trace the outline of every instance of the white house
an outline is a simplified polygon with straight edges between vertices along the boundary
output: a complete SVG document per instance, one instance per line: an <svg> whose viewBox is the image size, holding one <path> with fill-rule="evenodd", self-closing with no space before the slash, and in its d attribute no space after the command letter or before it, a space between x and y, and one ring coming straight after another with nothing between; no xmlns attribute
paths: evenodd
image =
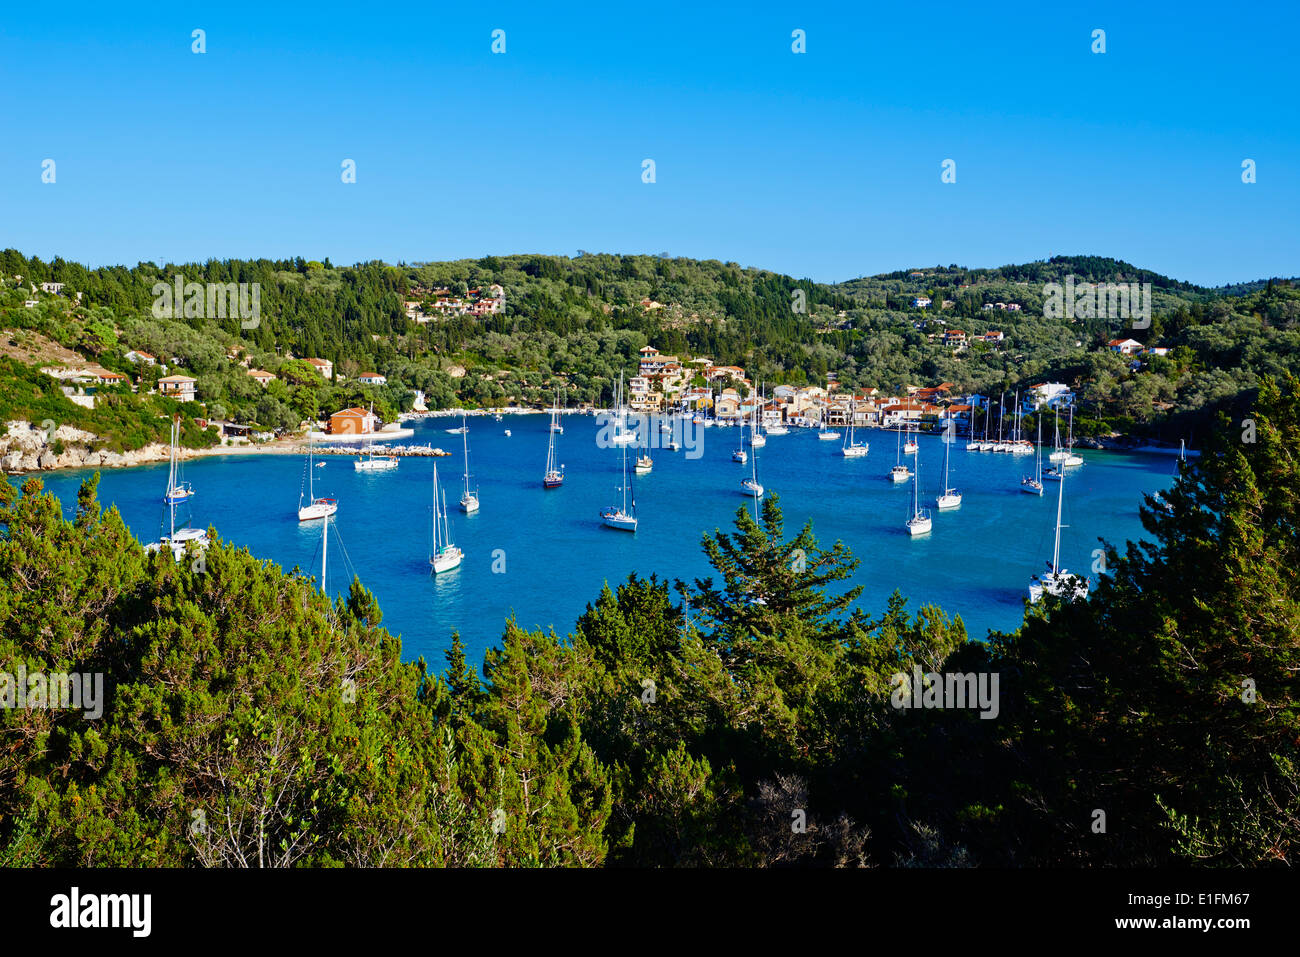
<svg viewBox="0 0 1300 957"><path fill-rule="evenodd" d="M125 353L125 358L134 363L144 363L150 365L156 365L156 357L146 352L136 350L132 350Z"/></svg>
<svg viewBox="0 0 1300 957"><path fill-rule="evenodd" d="M1115 339L1108 342L1109 348L1113 351L1123 355L1132 355L1142 351L1143 347L1141 343L1131 339Z"/></svg>
<svg viewBox="0 0 1300 957"><path fill-rule="evenodd" d="M912 307L917 308L926 308L931 305L932 301L929 297L914 297L911 302Z"/></svg>
<svg viewBox="0 0 1300 957"><path fill-rule="evenodd" d="M158 390L161 394L172 396L181 401L194 401L196 397L196 379L186 376L177 374L164 377L158 380Z"/></svg>
<svg viewBox="0 0 1300 957"><path fill-rule="evenodd" d="M386 376L376 373L368 372L362 374L357 377L358 381L363 384L372 385L385 385L387 382Z"/></svg>

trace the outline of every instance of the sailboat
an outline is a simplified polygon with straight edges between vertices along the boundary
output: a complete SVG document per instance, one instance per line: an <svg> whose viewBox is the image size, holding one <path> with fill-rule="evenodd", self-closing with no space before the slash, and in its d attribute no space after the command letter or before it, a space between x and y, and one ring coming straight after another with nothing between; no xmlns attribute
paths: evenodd
<svg viewBox="0 0 1300 957"><path fill-rule="evenodd" d="M635 532L637 528L638 520L635 514L635 500L633 499L630 512L628 506L628 488L627 447L625 442L622 446L622 483L620 487L622 495L622 506L611 506L601 511L600 516L606 526L619 530Z"/></svg>
<svg viewBox="0 0 1300 957"><path fill-rule="evenodd" d="M181 504L194 495L194 488L188 483L180 480L179 444L180 426L180 415L174 415L172 425L170 443L170 461L168 485L163 501L166 505Z"/></svg>
<svg viewBox="0 0 1300 957"><path fill-rule="evenodd" d="M560 487L564 481L564 468L562 464L557 466L555 446L556 441L555 436L563 430L557 431L555 427L558 410L552 409L552 424L548 440L548 451L546 468L543 481L544 488L549 489Z"/></svg>
<svg viewBox="0 0 1300 957"><path fill-rule="evenodd" d="M751 467L751 476L742 480L740 484L740 494L757 499L761 498L764 493L764 487L758 482L756 473L757 457L757 452L752 456Z"/></svg>
<svg viewBox="0 0 1300 957"><path fill-rule="evenodd" d="M1015 437L1012 448L1013 454L1034 454L1034 448L1023 436L1022 424L1023 420L1023 411L1017 390L1016 398Z"/></svg>
<svg viewBox="0 0 1300 957"><path fill-rule="evenodd" d="M819 417L819 429L817 435L819 440L832 440L840 438L841 434L839 431L827 428L824 411Z"/></svg>
<svg viewBox="0 0 1300 957"><path fill-rule="evenodd" d="M1073 453L1073 445L1074 443L1072 430L1073 404L1071 404L1069 411L1069 434L1067 442L1067 454L1062 463L1065 466L1069 467L1082 466L1085 460L1080 456Z"/></svg>
<svg viewBox="0 0 1300 957"><path fill-rule="evenodd" d="M303 492L300 488L300 501L297 514L300 522L322 519L334 514L338 508L337 500L330 498L316 497L314 493L314 446L309 442L309 452L306 469L307 473L306 505L302 504L304 500Z"/></svg>
<svg viewBox="0 0 1300 957"><path fill-rule="evenodd" d="M464 490L459 503L462 510L467 514L471 514L479 510L480 505L477 490L471 491L468 454L468 428L463 416L463 427L464 481Z"/></svg>
<svg viewBox="0 0 1300 957"><path fill-rule="evenodd" d="M1060 546L1062 525L1061 521L1064 485L1063 476L1058 491L1058 505L1056 518L1054 552L1052 561L1048 565L1048 573L1040 578L1033 575L1029 588L1030 603L1036 604L1045 593L1070 601L1086 599L1089 591L1087 580L1075 575L1068 574L1066 570L1060 567Z"/></svg>
<svg viewBox="0 0 1300 957"><path fill-rule="evenodd" d="M991 395L986 404L986 419L983 434L980 441L978 451L985 452L993 451L994 445L990 440L991 404Z"/></svg>
<svg viewBox="0 0 1300 957"><path fill-rule="evenodd" d="M980 448L980 443L975 437L975 411L973 407L969 419L970 429L969 440L966 446L966 451L978 451Z"/></svg>
<svg viewBox="0 0 1300 957"><path fill-rule="evenodd" d="M638 442L638 436L636 430L628 430L628 411L623 404L623 376L621 372L619 384L615 394L614 427L610 440L611 444L616 446L632 444Z"/></svg>
<svg viewBox="0 0 1300 957"><path fill-rule="evenodd" d="M912 475L911 471L902 463L901 429L896 429L897 437L897 464L891 469L890 478L895 483L901 483L907 481Z"/></svg>
<svg viewBox="0 0 1300 957"><path fill-rule="evenodd" d="M550 432L562 434L564 430L563 426L555 413L562 412L564 407L560 404L560 400L557 392L557 406L553 411L552 420L550 426Z"/></svg>
<svg viewBox="0 0 1300 957"><path fill-rule="evenodd" d="M1059 433L1059 408L1054 406L1054 435L1053 439L1054 447L1053 451L1049 454L1049 461L1054 463L1058 462L1062 462L1067 458L1069 454L1062 446Z"/></svg>
<svg viewBox="0 0 1300 957"><path fill-rule="evenodd" d="M1012 449L1010 442L1004 441L1003 433L1005 416L1005 392L1000 393L999 408L999 423L998 438L992 449L994 452L1001 453L1010 452Z"/></svg>
<svg viewBox="0 0 1300 957"><path fill-rule="evenodd" d="M153 552L160 551L165 548L171 551L174 560L178 562L185 556L187 547L191 542L201 549L206 549L210 543L206 531L202 529L191 528L184 524L178 529L176 525L176 507L189 499L190 495L179 499L169 495L165 497L169 517L168 534L160 535L159 541L146 546L146 551ZM173 453L179 434L179 414L173 418ZM175 471L169 469L168 490L175 486Z"/></svg>
<svg viewBox="0 0 1300 957"><path fill-rule="evenodd" d="M940 511L959 507L962 502L962 492L948 486L949 476L949 460L951 447L953 443L949 436L944 436L945 451L944 458L944 489L937 499L937 506Z"/></svg>
<svg viewBox="0 0 1300 957"><path fill-rule="evenodd" d="M910 516L906 523L907 530L912 537L928 533L932 530L932 519L928 509L921 509L919 505L919 477L920 461L918 455L916 471L913 476L913 502Z"/></svg>
<svg viewBox="0 0 1300 957"><path fill-rule="evenodd" d="M459 567L464 557L462 550L451 542L448 511L446 507L445 494L440 492L436 463L434 463L432 477L433 508L429 562L434 574L446 572Z"/></svg>
<svg viewBox="0 0 1300 957"><path fill-rule="evenodd" d="M634 470L635 474L647 474L651 472L653 468L653 461L649 453L636 457L634 465Z"/></svg>
<svg viewBox="0 0 1300 957"><path fill-rule="evenodd" d="M855 438L856 398L851 398L850 402L849 425L848 433L840 453L845 457L862 457L867 455L869 450L869 443L856 443Z"/></svg>
<svg viewBox="0 0 1300 957"><path fill-rule="evenodd" d="M908 423L908 439L903 445L902 454L906 455L913 454L917 454L919 447L918 442L911 437L912 433L910 423Z"/></svg>
<svg viewBox="0 0 1300 957"><path fill-rule="evenodd" d="M766 444L766 440L761 427L761 422L759 412L763 403L761 389L760 390L759 399L752 412L750 445L752 449L763 448Z"/></svg>
<svg viewBox="0 0 1300 957"><path fill-rule="evenodd" d="M740 447L732 451L732 460L741 464L746 464L748 460L748 454L744 448L745 442L744 424L742 421L741 428ZM752 412L750 418L752 423L753 416Z"/></svg>
<svg viewBox="0 0 1300 957"><path fill-rule="evenodd" d="M375 456L373 452L373 444L367 444L363 450L364 458L360 458L354 462L354 469L358 471L388 471L398 467L399 459L395 456Z"/></svg>
<svg viewBox="0 0 1300 957"><path fill-rule="evenodd" d="M1036 471L1034 477L1022 476L1021 491L1030 494L1043 495L1043 487L1041 431L1041 415L1038 419L1038 439L1036 461Z"/></svg>

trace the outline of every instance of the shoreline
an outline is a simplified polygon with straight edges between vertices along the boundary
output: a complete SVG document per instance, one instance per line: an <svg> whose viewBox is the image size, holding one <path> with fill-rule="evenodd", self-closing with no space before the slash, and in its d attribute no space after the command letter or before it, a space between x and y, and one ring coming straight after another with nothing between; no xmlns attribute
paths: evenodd
<svg viewBox="0 0 1300 957"><path fill-rule="evenodd" d="M66 464L15 470L3 469L5 476L18 477L51 472L84 470L127 469L167 462L170 454L169 447L156 445L125 453L110 453L122 460L89 464ZM305 455L310 447L303 436L258 444L220 445L202 449L180 449L179 461L215 457L261 455ZM1146 443L1138 445L1122 444L1120 439L1095 439L1076 443L1076 451L1100 452L1177 457L1181 450L1177 447ZM402 457L448 457L454 453L429 445L414 447L417 451L407 451L407 447L399 446L392 450L379 446L383 454L392 454ZM364 453L362 449L339 448L314 446L314 454L323 457L358 455ZM461 412L440 411L405 415L398 420L460 417ZM528 415L545 414L545 410L502 411L501 415ZM1186 458L1198 458L1201 450L1185 449ZM803 431L816 432L813 427L792 427L792 435ZM31 452L39 458L49 452L48 447ZM470 416L494 416L496 412L480 411ZM878 426L867 426L874 431L896 431ZM567 410L568 415L587 415L579 410Z"/></svg>

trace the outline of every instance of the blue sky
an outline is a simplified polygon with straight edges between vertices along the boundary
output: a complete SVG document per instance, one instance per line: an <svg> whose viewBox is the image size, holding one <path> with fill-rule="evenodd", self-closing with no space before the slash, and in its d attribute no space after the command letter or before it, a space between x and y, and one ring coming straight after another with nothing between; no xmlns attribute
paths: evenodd
<svg viewBox="0 0 1300 957"><path fill-rule="evenodd" d="M996 265L1070 253L1109 255L1204 285L1300 273L1300 109L1291 50L1300 22L1300 5L1072 3L958 4L455 4L132 4L9 4L0 27L0 106L6 119L0 150L0 246L95 264L258 256L421 261L519 252L638 251L733 261L824 281L934 264ZM807 54L791 53L791 30L806 30ZM491 31L506 30L506 54L491 54ZM340 182L342 160L356 160L357 183ZM206 30L207 53L190 52L194 28ZM957 163L957 183L940 183L941 162ZM1257 161L1257 183L1240 182L1245 158ZM1091 32L1106 30L1106 54L1091 53ZM56 160L56 184L40 182L45 158ZM656 183L640 180L644 158L656 160Z"/></svg>

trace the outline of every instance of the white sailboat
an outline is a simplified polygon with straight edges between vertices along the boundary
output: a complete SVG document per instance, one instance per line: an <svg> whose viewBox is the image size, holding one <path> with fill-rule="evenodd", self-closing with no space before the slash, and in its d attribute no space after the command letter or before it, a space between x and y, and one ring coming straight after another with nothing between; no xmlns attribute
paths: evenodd
<svg viewBox="0 0 1300 957"><path fill-rule="evenodd" d="M990 439L991 407L991 395L986 402L986 418L984 430L978 447L978 451L983 452L991 452L994 448L994 444Z"/></svg>
<svg viewBox="0 0 1300 957"><path fill-rule="evenodd" d="M849 427L847 435L841 449L841 454L845 457L863 457L867 455L869 450L869 443L856 443L855 438L856 398L850 398Z"/></svg>
<svg viewBox="0 0 1300 957"><path fill-rule="evenodd" d="M445 494L440 491L436 463L434 463L432 477L432 489L433 507L429 563L434 574L446 572L459 567L464 557L462 550L451 541L449 517L445 501Z"/></svg>
<svg viewBox="0 0 1300 957"><path fill-rule="evenodd" d="M563 410L562 400L557 393L557 399L556 406L552 411L552 418L549 429L553 433L561 434L565 431L557 414L562 414Z"/></svg>
<svg viewBox="0 0 1300 957"><path fill-rule="evenodd" d="M763 404L762 394L760 388L759 398L757 404L753 407L751 421L751 434L750 443L751 449L758 449L766 446L766 440L761 425L760 410Z"/></svg>
<svg viewBox="0 0 1300 957"><path fill-rule="evenodd" d="M561 433L562 429L558 432L554 427L558 409L552 409L552 427L549 431L547 462L543 480L544 488L551 489L560 487L564 481L564 466L556 462L555 436Z"/></svg>
<svg viewBox="0 0 1300 957"><path fill-rule="evenodd" d="M913 476L913 487L914 493L911 514L906 523L909 534L914 537L928 533L932 530L932 520L929 510L920 508L919 503L919 477L920 461L918 455L916 471Z"/></svg>
<svg viewBox="0 0 1300 957"><path fill-rule="evenodd" d="M959 507L962 502L962 492L948 486L949 476L949 460L952 441L949 437L945 435L944 440L945 451L944 458L944 489L937 499L937 507L940 511Z"/></svg>
<svg viewBox="0 0 1300 957"><path fill-rule="evenodd" d="M1042 577L1032 576L1029 588L1030 602L1036 604L1045 593L1070 601L1086 599L1090 588L1086 579L1070 574L1060 566L1060 554L1061 532L1063 526L1061 522L1064 483L1062 474L1061 483L1058 490L1058 505L1056 519L1053 559L1048 565L1048 573Z"/></svg>
<svg viewBox="0 0 1300 957"><path fill-rule="evenodd" d="M324 519L337 511L339 505L335 499L323 497L316 497L314 493L314 445L309 441L309 451L307 463L307 473L306 504L304 504L304 490L300 488L300 500L297 514L300 522Z"/></svg>
<svg viewBox="0 0 1300 957"><path fill-rule="evenodd" d="M1036 471L1034 476L1022 476L1021 491L1030 494L1043 495L1043 485L1041 433L1041 416L1039 416L1038 425L1038 439L1036 461Z"/></svg>
<svg viewBox="0 0 1300 957"><path fill-rule="evenodd" d="M619 383L615 396L614 428L610 437L611 444L617 446L633 444L639 440L636 430L628 428L628 411L623 402L623 377L621 372Z"/></svg>
<svg viewBox="0 0 1300 957"><path fill-rule="evenodd" d="M635 514L635 499L633 498L630 511L628 504L628 489L627 448L625 443L621 449L622 459L622 482L619 488L622 494L622 506L611 506L601 511L600 516L605 525L614 529L635 532L637 528L638 520Z"/></svg>
<svg viewBox="0 0 1300 957"><path fill-rule="evenodd" d="M756 473L757 457L757 452L752 456L751 465L751 476L742 480L740 484L740 494L748 497L752 497L756 502L764 493L764 487L758 482Z"/></svg>
<svg viewBox="0 0 1300 957"><path fill-rule="evenodd" d="M975 436L975 410L972 408L969 418L969 439L966 445L967 452L974 451L978 451L980 447L980 443Z"/></svg>
<svg viewBox="0 0 1300 957"><path fill-rule="evenodd" d="M818 439L827 441L837 439L841 437L841 432L828 428L824 418L820 416L819 421Z"/></svg>
<svg viewBox="0 0 1300 957"><path fill-rule="evenodd" d="M160 536L159 541L146 546L146 551L155 552L167 549L172 553L174 561L179 562L185 556L188 545L193 544L199 549L206 549L210 543L206 531L202 529L192 528L185 523L178 529L176 523L176 512L177 506L187 501L191 495L181 498L165 495L164 500L168 510L168 533ZM179 414L173 418L173 455L179 434ZM169 492L175 485L175 471L169 469L168 488Z"/></svg>
<svg viewBox="0 0 1300 957"><path fill-rule="evenodd" d="M897 463L891 470L890 477L895 484L905 482L912 477L912 473L902 462L901 429L896 429L897 439Z"/></svg>
<svg viewBox="0 0 1300 957"><path fill-rule="evenodd" d="M1064 466L1071 467L1083 466L1084 459L1073 452L1073 445L1074 443L1072 430L1073 404L1071 404L1069 410L1069 434L1067 442L1067 453L1062 463Z"/></svg>
<svg viewBox="0 0 1300 957"><path fill-rule="evenodd" d="M190 483L182 481L180 477L179 445L180 425L180 415L174 415L172 424L170 442L170 460L168 486L163 499L165 505L182 504L195 494L194 489Z"/></svg>
<svg viewBox="0 0 1300 957"><path fill-rule="evenodd" d="M634 466L634 470L635 474L649 474L653 468L653 461L650 455L648 454L638 456L635 461Z"/></svg>
<svg viewBox="0 0 1300 957"><path fill-rule="evenodd" d="M354 462L354 469L358 471L377 472L392 470L398 467L399 459L395 456L375 456L373 452L373 444L368 443L363 450L363 457Z"/></svg>
<svg viewBox="0 0 1300 957"><path fill-rule="evenodd" d="M1053 450L1049 456L1049 461L1053 463L1061 462L1065 460L1069 454L1062 446L1059 431L1059 408L1054 406L1054 425Z"/></svg>
<svg viewBox="0 0 1300 957"><path fill-rule="evenodd" d="M467 515L479 510L480 504L477 489L471 490L468 454L468 426L463 420L464 490L459 503L460 507Z"/></svg>
<svg viewBox="0 0 1300 957"><path fill-rule="evenodd" d="M903 455L917 454L919 447L918 442L912 438L912 432L910 423L907 423L907 428L908 440L903 444L902 451Z"/></svg>

